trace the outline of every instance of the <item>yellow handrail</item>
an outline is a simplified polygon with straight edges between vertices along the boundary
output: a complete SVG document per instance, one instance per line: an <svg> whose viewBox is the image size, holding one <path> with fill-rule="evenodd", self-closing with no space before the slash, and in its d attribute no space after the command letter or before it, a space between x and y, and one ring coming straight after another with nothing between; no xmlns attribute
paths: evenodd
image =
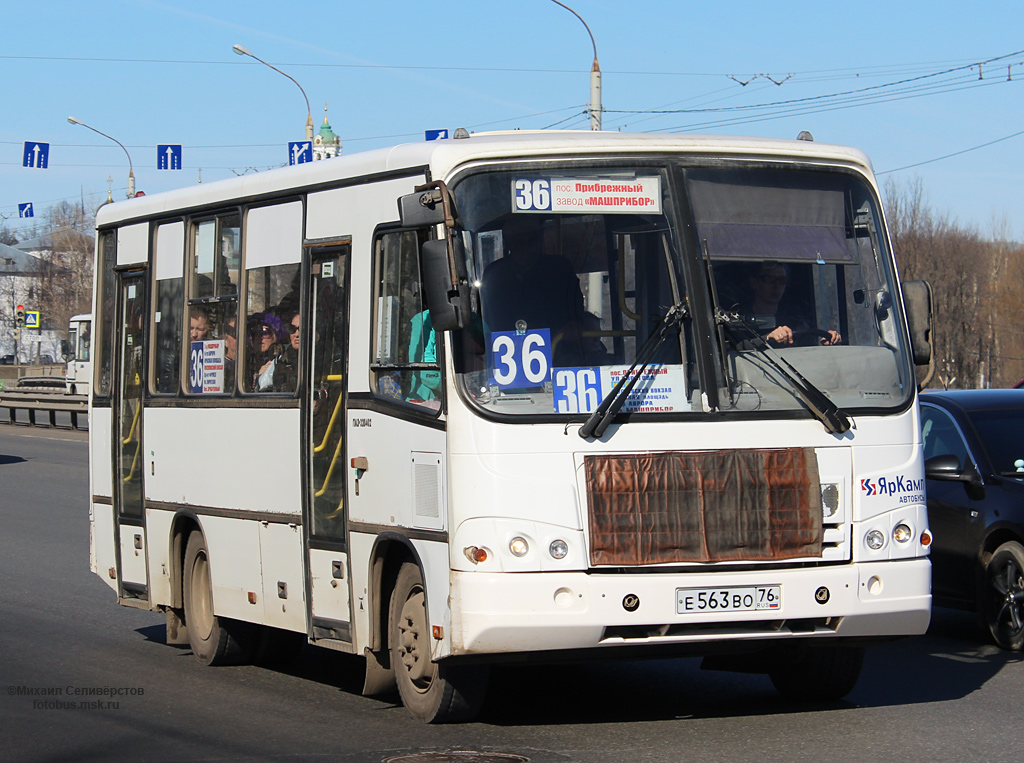
<svg viewBox="0 0 1024 763"><path fill-rule="evenodd" d="M342 447L343 438L339 438L338 443L330 464L321 489L315 493L315 497L320 497L325 493Z"/></svg>
<svg viewBox="0 0 1024 763"><path fill-rule="evenodd" d="M141 403L139 403L135 410L133 421L127 436L122 442L122 444L127 445L134 438L134 434L137 426L142 407Z"/></svg>
<svg viewBox="0 0 1024 763"><path fill-rule="evenodd" d="M343 396L339 394L337 400L322 441L321 443L313 448L313 453L319 453L325 448L330 435L333 429L334 424L341 407ZM325 380L329 382L334 381L342 381L342 374L333 374L325 376Z"/></svg>

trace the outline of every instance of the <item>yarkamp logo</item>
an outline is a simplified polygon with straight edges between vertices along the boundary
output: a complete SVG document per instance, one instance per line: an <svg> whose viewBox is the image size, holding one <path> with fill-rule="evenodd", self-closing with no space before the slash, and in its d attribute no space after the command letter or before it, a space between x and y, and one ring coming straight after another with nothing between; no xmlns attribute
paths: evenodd
<svg viewBox="0 0 1024 763"><path fill-rule="evenodd" d="M861 478L861 490L864 496L886 496L893 497L898 495L901 503L924 502L925 479L913 479L903 476L892 478L880 477L876 479L868 478Z"/></svg>

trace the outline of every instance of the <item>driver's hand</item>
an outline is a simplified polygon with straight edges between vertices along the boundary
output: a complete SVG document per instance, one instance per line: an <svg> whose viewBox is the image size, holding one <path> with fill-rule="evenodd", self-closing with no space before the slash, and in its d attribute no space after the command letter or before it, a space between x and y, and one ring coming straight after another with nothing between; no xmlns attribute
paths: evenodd
<svg viewBox="0 0 1024 763"><path fill-rule="evenodd" d="M778 345L789 345L794 343L793 332L788 326L778 326L769 333L766 338Z"/></svg>
<svg viewBox="0 0 1024 763"><path fill-rule="evenodd" d="M833 330L827 330L828 337L822 337L821 343L824 345L835 345L840 343L842 338L840 334Z"/></svg>

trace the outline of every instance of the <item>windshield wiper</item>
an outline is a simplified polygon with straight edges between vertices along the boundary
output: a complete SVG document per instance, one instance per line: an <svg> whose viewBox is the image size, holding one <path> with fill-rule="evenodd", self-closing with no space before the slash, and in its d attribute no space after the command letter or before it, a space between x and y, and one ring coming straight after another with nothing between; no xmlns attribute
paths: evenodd
<svg viewBox="0 0 1024 763"><path fill-rule="evenodd" d="M601 437L614 417L622 407L658 349L667 337L673 327L677 329L682 320L689 313L684 302L676 302L666 313L659 324L651 333L637 352L635 360L627 372L604 398L580 429L578 433L581 438Z"/></svg>
<svg viewBox="0 0 1024 763"><path fill-rule="evenodd" d="M852 428L848 414L836 405L819 389L804 377L788 362L776 353L760 335L736 313L728 313L716 308L715 315L716 323L725 327L733 339L737 339L737 333L742 333L745 340L767 360L780 375L787 380L813 414L822 422L829 433L841 434Z"/></svg>

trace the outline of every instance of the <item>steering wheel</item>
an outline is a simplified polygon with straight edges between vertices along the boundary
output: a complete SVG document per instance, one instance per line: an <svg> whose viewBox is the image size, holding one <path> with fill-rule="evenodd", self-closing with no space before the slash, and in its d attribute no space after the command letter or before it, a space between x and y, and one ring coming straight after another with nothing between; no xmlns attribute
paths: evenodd
<svg viewBox="0 0 1024 763"><path fill-rule="evenodd" d="M831 335L828 331L816 328L809 328L793 331L793 346L816 346L822 344L823 339L825 344L831 343Z"/></svg>

